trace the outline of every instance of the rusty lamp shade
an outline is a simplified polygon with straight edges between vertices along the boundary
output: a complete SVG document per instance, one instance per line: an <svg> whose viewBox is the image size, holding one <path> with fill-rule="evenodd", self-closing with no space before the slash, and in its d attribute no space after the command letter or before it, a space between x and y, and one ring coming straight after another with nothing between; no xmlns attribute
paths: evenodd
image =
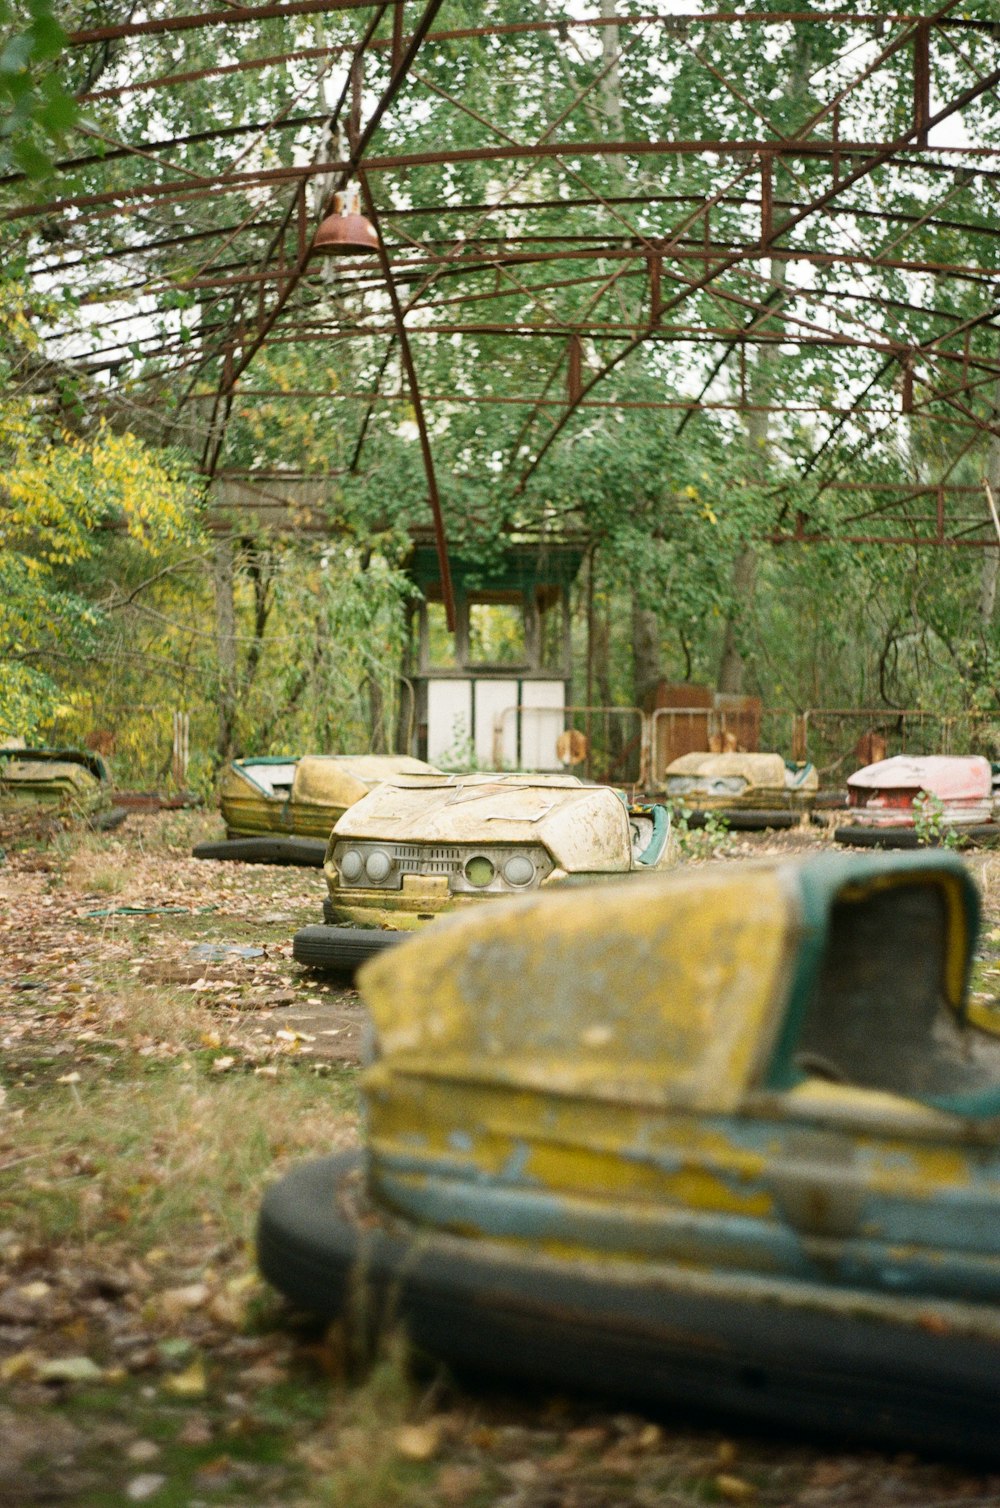
<svg viewBox="0 0 1000 1508"><path fill-rule="evenodd" d="M336 193L332 213L323 219L316 232L313 243L313 251L325 255L336 255L368 253L378 250L379 242L375 228L368 219L359 212L356 194L352 196Z"/></svg>

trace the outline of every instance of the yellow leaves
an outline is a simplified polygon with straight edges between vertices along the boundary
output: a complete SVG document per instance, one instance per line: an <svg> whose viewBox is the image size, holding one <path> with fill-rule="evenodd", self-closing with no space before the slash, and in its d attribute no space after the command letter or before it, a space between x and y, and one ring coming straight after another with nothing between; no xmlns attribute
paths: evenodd
<svg viewBox="0 0 1000 1508"><path fill-rule="evenodd" d="M196 1358L187 1368L167 1379L163 1385L164 1390L176 1397L189 1399L203 1397L207 1391L207 1377L204 1363L201 1358Z"/></svg>
<svg viewBox="0 0 1000 1508"><path fill-rule="evenodd" d="M0 457L4 473L4 490L13 507L0 514L0 550L18 540L30 545L35 556L51 566L71 564L88 556L94 548L93 533L102 522L119 522L133 539L152 554L166 545L189 538L192 531L191 489L162 456L130 433L118 434L103 421L92 439L66 432L54 443L36 424L29 406L21 400L0 404Z"/></svg>

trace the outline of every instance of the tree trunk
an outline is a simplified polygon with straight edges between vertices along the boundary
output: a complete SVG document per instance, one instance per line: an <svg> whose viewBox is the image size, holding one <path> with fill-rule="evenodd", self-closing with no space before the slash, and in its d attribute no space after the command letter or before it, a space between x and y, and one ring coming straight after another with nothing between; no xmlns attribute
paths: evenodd
<svg viewBox="0 0 1000 1508"><path fill-rule="evenodd" d="M983 550L981 567L979 609L981 628L985 635L991 631L995 612L998 582L1000 575L1000 541L996 544ZM1000 435L995 432L991 436L987 458L986 479L993 493L994 500L1000 509ZM998 384L995 406L1000 409L1000 384ZM991 530L995 530L992 512L987 508Z"/></svg>
<svg viewBox="0 0 1000 1508"><path fill-rule="evenodd" d="M651 694L663 678L661 625L658 613L642 606L637 595L632 593L632 644L634 704L643 708L647 696Z"/></svg>
<svg viewBox="0 0 1000 1508"><path fill-rule="evenodd" d="M718 676L718 690L723 693L742 694L744 685L745 662L738 636L741 623L749 614L755 587L757 563L753 546L748 544L741 549L734 563L731 584L735 605L726 623Z"/></svg>
<svg viewBox="0 0 1000 1508"><path fill-rule="evenodd" d="M216 752L218 763L222 764L232 756L236 723L238 680L236 625L234 545L231 536L221 534L216 541L213 554L213 575L216 615L216 643L218 667L218 730Z"/></svg>
<svg viewBox="0 0 1000 1508"><path fill-rule="evenodd" d="M388 752L386 733L386 710L383 686L377 674L369 670L366 675L370 733L369 738L369 751L374 754L383 754Z"/></svg>
<svg viewBox="0 0 1000 1508"><path fill-rule="evenodd" d="M643 606L638 593L633 590L631 604L633 683L633 697L635 705L642 707L645 696L663 679L662 632L659 615L656 611ZM618 59L620 46L618 25L606 25L601 28L602 66L608 69L601 83L601 99L606 129L612 138L619 139L625 134ZM603 20L612 20L617 13L615 0L600 0L600 15ZM612 172L622 177L619 159L612 159Z"/></svg>
<svg viewBox="0 0 1000 1508"><path fill-rule="evenodd" d="M754 545L748 541L741 548L734 562L731 580L732 608L725 626L717 683L719 692L739 695L744 691L745 661L740 641L742 625L751 617L756 582L757 560ZM754 472L764 473L770 436L769 414L753 408L746 415L748 468ZM751 402L766 403L773 386L773 370L778 351L771 345L764 345L759 350L753 372L749 395ZM786 263L771 261L771 278L784 282Z"/></svg>
<svg viewBox="0 0 1000 1508"><path fill-rule="evenodd" d="M733 606L725 628L718 675L718 691L739 694L744 690L745 662L740 642L740 627L750 618L756 582L757 562L753 544L747 541L734 561L731 583ZM766 343L758 348L756 360L747 373L748 397L751 404L767 405L773 392L775 372L780 357L776 344ZM753 408L745 416L750 471L764 477L770 438L770 417L767 411ZM789 73L787 94L790 101L806 101L811 64L808 28L797 27ZM774 315L760 323L762 331L782 329L780 313L788 262L771 259L767 274L777 293Z"/></svg>

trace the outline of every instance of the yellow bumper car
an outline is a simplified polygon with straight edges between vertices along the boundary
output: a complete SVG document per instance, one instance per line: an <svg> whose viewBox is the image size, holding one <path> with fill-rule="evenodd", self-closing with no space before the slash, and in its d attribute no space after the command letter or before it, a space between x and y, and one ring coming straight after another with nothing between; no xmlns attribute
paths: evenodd
<svg viewBox="0 0 1000 1508"><path fill-rule="evenodd" d="M0 748L0 808L15 809L35 806L83 819L93 830L108 831L118 827L125 819L127 811L113 804L111 776L101 755L86 750L43 748Z"/></svg>
<svg viewBox="0 0 1000 1508"><path fill-rule="evenodd" d="M298 758L275 756L233 761L222 781L219 803L227 834L226 841L199 844L192 853L198 858L322 866L330 832L345 810L385 779L395 775L433 772L433 766L406 756L356 755L311 755Z"/></svg>
<svg viewBox="0 0 1000 1508"><path fill-rule="evenodd" d="M365 958L442 914L477 906L485 901L665 867L673 861L669 815L663 806L629 806L623 794L610 787L590 785L573 776L478 773L473 775L400 777L385 782L344 814L331 835L324 868L330 892L324 906L325 925L303 928L294 939L294 956L301 962L316 968L350 972Z"/></svg>
<svg viewBox="0 0 1000 1508"><path fill-rule="evenodd" d="M681 756L667 767L664 777L665 795L672 805L685 810L690 827L702 826L710 815L724 821L735 831L795 827L810 810L818 792L818 775L811 763L788 763L777 753L694 753Z"/></svg>
<svg viewBox="0 0 1000 1508"><path fill-rule="evenodd" d="M363 1080L367 1147L296 1169L266 1192L257 1243L262 1272L298 1306L374 1330L386 1319L402 1319L414 1344L456 1365L661 1405L723 1409L767 1424L998 1459L996 1379L1000 1370L1000 1045L966 1027L967 982L977 929L978 895L959 859L938 855L833 856L779 865L733 865L580 890L544 890L509 904L452 917L367 964L359 979L376 1030Z"/></svg>

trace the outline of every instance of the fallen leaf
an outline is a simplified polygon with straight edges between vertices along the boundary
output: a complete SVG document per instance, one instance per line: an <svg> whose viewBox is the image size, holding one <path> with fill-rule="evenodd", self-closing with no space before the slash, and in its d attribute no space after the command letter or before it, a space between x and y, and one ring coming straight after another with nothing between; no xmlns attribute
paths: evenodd
<svg viewBox="0 0 1000 1508"><path fill-rule="evenodd" d="M212 1071L216 1073L222 1073L226 1072L232 1068L236 1061L235 1056L222 1056L212 1061Z"/></svg>
<svg viewBox="0 0 1000 1508"><path fill-rule="evenodd" d="M36 1351L25 1349L7 1358L0 1363L0 1381L7 1382L22 1378L34 1376L42 1359Z"/></svg>
<svg viewBox="0 0 1000 1508"><path fill-rule="evenodd" d="M196 1283L190 1285L164 1290L156 1298L157 1307L167 1320L176 1320L182 1315L203 1306L209 1298L210 1291L206 1283Z"/></svg>
<svg viewBox="0 0 1000 1508"><path fill-rule="evenodd" d="M482 1473L475 1467L458 1464L442 1466L438 1473L436 1481L436 1495L439 1502L449 1504L462 1504L482 1485Z"/></svg>
<svg viewBox="0 0 1000 1508"><path fill-rule="evenodd" d="M206 1418L194 1417L187 1420L176 1437L178 1443L189 1446L203 1446L211 1442L213 1437L211 1428Z"/></svg>
<svg viewBox="0 0 1000 1508"><path fill-rule="evenodd" d="M141 1439L131 1443L126 1450L126 1458L131 1462L138 1464L146 1464L156 1458L160 1453L160 1447L153 1441Z"/></svg>
<svg viewBox="0 0 1000 1508"><path fill-rule="evenodd" d="M424 1462L432 1459L440 1447L442 1431L440 1424L436 1421L432 1420L422 1424L406 1425L397 1430L395 1441L396 1452L405 1459L417 1462Z"/></svg>
<svg viewBox="0 0 1000 1508"><path fill-rule="evenodd" d="M189 1398L204 1396L207 1390L207 1382L203 1360L196 1358L189 1366L182 1371L166 1379L163 1385L164 1390L175 1396Z"/></svg>
<svg viewBox="0 0 1000 1508"><path fill-rule="evenodd" d="M727 1502L739 1504L750 1502L757 1496L757 1488L751 1483L742 1478L729 1474L721 1473L716 1476L714 1480L715 1489L720 1497Z"/></svg>
<svg viewBox="0 0 1000 1508"><path fill-rule="evenodd" d="M79 1383L100 1380L103 1376L101 1368L89 1358L84 1356L78 1356L51 1360L40 1364L36 1370L37 1379L44 1383Z"/></svg>
<svg viewBox="0 0 1000 1508"><path fill-rule="evenodd" d="M166 1483L166 1479L163 1475L147 1473L135 1477L127 1484L126 1495L132 1501L139 1502L146 1501L155 1496Z"/></svg>
<svg viewBox="0 0 1000 1508"><path fill-rule="evenodd" d="M41 1280L36 1280L20 1287L16 1291L21 1298L31 1303L36 1303L41 1301L49 1295L51 1288L49 1284Z"/></svg>

